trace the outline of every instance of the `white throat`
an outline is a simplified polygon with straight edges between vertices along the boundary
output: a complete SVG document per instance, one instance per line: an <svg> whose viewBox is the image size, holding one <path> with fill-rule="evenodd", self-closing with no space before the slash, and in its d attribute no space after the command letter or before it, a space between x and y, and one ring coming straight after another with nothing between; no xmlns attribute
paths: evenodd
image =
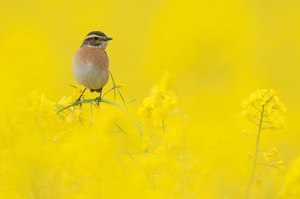
<svg viewBox="0 0 300 199"><path fill-rule="evenodd" d="M88 44L84 47L91 48L97 48L106 49L107 43L107 41L102 41L100 45L95 46L93 45Z"/></svg>

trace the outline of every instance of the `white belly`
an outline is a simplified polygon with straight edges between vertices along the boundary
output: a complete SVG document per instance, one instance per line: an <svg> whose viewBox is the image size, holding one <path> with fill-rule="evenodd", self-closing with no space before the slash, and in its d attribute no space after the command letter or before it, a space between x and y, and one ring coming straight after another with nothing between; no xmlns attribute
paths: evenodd
<svg viewBox="0 0 300 199"><path fill-rule="evenodd" d="M109 72L107 67L102 67L100 66L87 61L82 61L74 56L73 61L73 71L75 79L77 83L89 89L99 89L103 87L107 82L109 77Z"/></svg>

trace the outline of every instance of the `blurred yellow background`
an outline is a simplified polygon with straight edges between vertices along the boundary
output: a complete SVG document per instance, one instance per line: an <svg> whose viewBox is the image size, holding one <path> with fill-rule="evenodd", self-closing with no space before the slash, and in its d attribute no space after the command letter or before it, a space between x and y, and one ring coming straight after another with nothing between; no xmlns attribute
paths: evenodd
<svg viewBox="0 0 300 199"><path fill-rule="evenodd" d="M0 25L1 89L0 176L0 198L141 198L141 194L145 198L243 198L250 175L251 162L246 155L254 150L255 136L245 136L245 131L255 135L256 127L240 116L241 104L253 91L260 88L275 89L280 99L287 107L285 129L277 131L263 131L260 148L264 150L270 149L274 146L280 150L286 168L281 172L273 168L263 167L260 172L261 186L253 186L251 192L253 198L300 198L299 168L300 132L298 117L300 110L299 100L300 70L300 25L300 2L290 0L286 1L203 1L190 0L184 1L158 0L148 1L128 0L94 1L37 1L33 0L25 1L1 1L0 16L2 20ZM110 60L110 68L117 82L127 85L122 91L126 99L137 99L129 108L133 115L138 118L137 109L166 71L171 75L181 103L183 122L181 131L169 123L169 134L180 132L180 136L174 137L185 144L178 146L178 151L183 151L186 157L179 169L172 171L174 160L159 160L141 163L128 160L124 163L121 156L127 156L120 152L125 141L121 139L115 142L111 136L102 137L98 134L108 134L104 131L97 131L97 126L87 136L84 130L78 130L76 135L65 138L65 150L57 151L42 142L34 132L24 127L19 120L32 117L22 113L23 101L34 91L44 94L47 99L57 102L64 96L72 95L73 89L68 85L76 85L72 75L72 56L88 32L93 30L100 30L114 38L109 44L107 50ZM91 172L89 176L93 176L95 170L104 188L97 187L93 180L85 177L85 171ZM98 141L93 149L89 144L94 138ZM100 112L94 119L105 117L105 112ZM84 136L88 137L85 144L80 144ZM87 147L79 156L80 146ZM53 157L59 152L59 158ZM117 155L108 156L110 152ZM69 159L71 153L74 157Z"/></svg>

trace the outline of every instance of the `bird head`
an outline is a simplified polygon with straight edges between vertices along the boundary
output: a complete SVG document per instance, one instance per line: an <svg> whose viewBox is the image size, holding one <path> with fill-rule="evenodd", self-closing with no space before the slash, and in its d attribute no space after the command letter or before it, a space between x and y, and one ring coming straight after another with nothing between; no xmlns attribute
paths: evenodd
<svg viewBox="0 0 300 199"><path fill-rule="evenodd" d="M103 32L99 31L91 31L93 32L88 33L83 42L81 46L82 47L100 48L101 48L105 49L107 45L107 41L112 40L112 38L105 35Z"/></svg>

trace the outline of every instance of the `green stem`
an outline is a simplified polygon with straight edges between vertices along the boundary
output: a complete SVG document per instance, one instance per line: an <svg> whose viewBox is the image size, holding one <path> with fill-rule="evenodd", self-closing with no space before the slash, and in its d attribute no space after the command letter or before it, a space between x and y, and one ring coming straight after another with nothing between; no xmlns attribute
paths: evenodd
<svg viewBox="0 0 300 199"><path fill-rule="evenodd" d="M58 110L57 113L60 113L69 108L75 106L79 104L90 103L96 102L98 103L100 102L116 106L117 107L127 114L133 122L138 130L141 136L143 136L143 132L141 127L140 125L131 114L132 113L128 112L126 108L114 101L107 100L102 98L101 99L97 98L95 99L86 99L78 101L76 101Z"/></svg>
<svg viewBox="0 0 300 199"><path fill-rule="evenodd" d="M116 101L116 86L114 78L110 70L109 72L112 80L114 91L114 101Z"/></svg>
<svg viewBox="0 0 300 199"><path fill-rule="evenodd" d="M247 188L246 195L246 199L249 198L249 195L251 187L256 176L257 161L259 145L261 132L262 131L262 127L264 112L264 105L262 105L262 109L261 112L259 125L258 132L256 139L256 144L254 154L252 169L251 175Z"/></svg>
<svg viewBox="0 0 300 199"><path fill-rule="evenodd" d="M163 133L165 134L166 133L166 129L164 120L162 118L162 125Z"/></svg>

